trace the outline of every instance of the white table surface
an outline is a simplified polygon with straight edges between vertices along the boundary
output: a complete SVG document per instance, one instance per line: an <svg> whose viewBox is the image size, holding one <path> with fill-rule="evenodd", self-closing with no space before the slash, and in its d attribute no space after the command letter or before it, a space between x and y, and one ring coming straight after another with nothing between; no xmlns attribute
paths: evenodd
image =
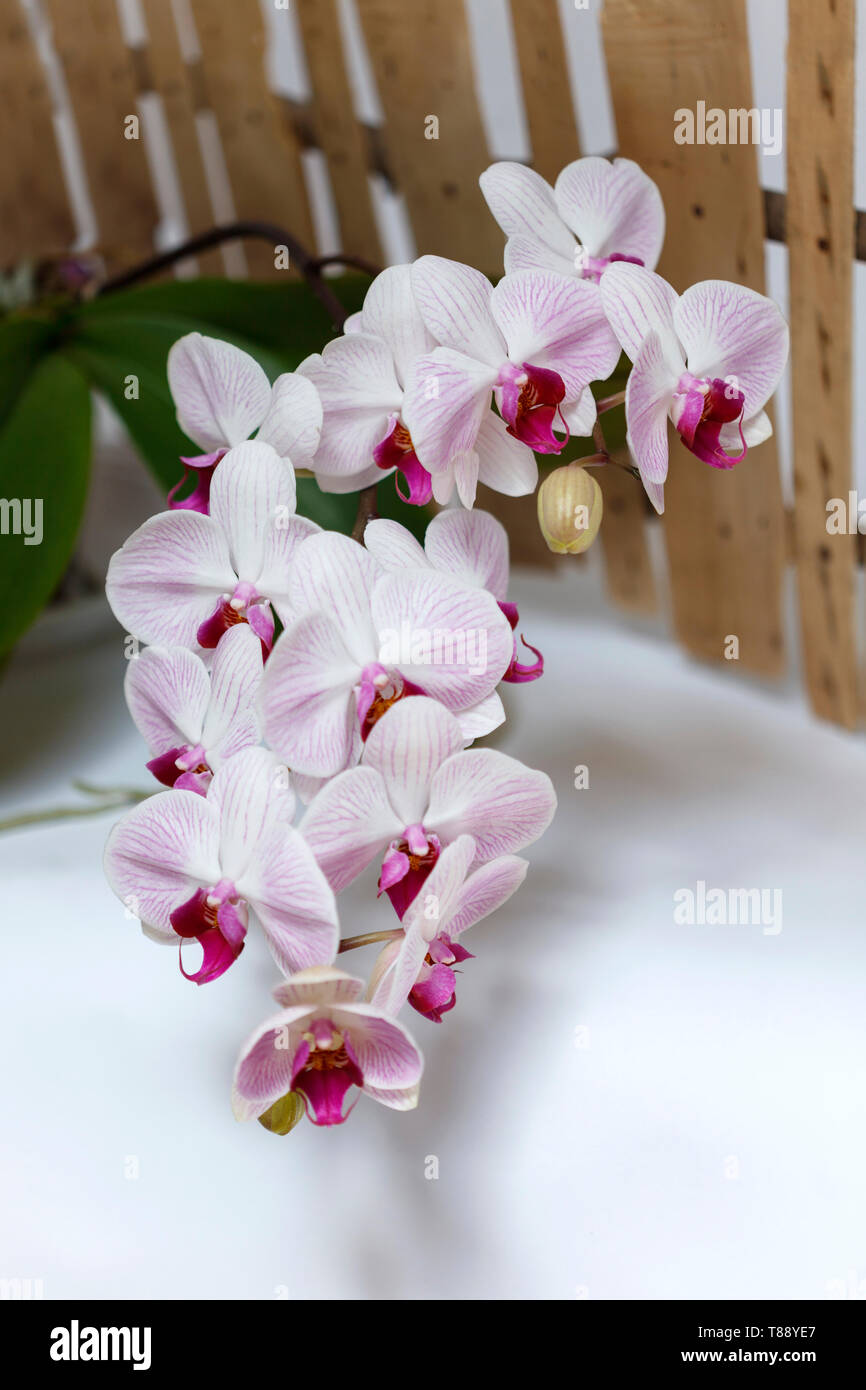
<svg viewBox="0 0 866 1390"><path fill-rule="evenodd" d="M523 630L547 657L544 681L511 691L507 750L551 773L561 801L554 827L528 853L533 865L524 887L498 915L474 929L456 1010L438 1028L406 1010L428 1062L419 1110L401 1116L362 1098L345 1128L322 1132L306 1124L282 1140L231 1118L230 1075L240 1041L269 1010L276 970L256 942L221 981L198 990L180 977L174 953L145 941L103 882L99 858L111 816L0 836L2 887L2 1107L0 1276L41 1279L46 1297L201 1298L823 1298L866 1278L863 1162L866 1116L864 860L866 742L813 723L798 702L689 663L673 646L581 615L580 579L517 578ZM146 785L142 747L122 704L123 653L120 638L12 667L0 691L4 735L2 813L68 800L71 777ZM783 889L783 931L769 936L758 926L676 926L672 894L702 878L711 886ZM381 923L366 883L341 898L344 935ZM573 789L575 765L589 765L590 789ZM429 1155L438 1157L439 1179L424 1177Z"/></svg>

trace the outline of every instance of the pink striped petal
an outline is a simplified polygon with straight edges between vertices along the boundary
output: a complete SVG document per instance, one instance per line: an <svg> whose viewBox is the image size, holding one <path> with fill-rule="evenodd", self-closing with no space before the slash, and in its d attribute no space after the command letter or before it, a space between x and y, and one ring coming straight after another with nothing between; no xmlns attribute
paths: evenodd
<svg viewBox="0 0 866 1390"><path fill-rule="evenodd" d="M202 728L201 741L207 751L209 764L214 770L221 762L260 740L255 700L262 673L262 643L248 624L238 624L224 634L215 651L211 668L210 697Z"/></svg>
<svg viewBox="0 0 866 1390"><path fill-rule="evenodd" d="M495 691L468 709L459 711L456 715L464 739L467 743L477 738L485 736L505 722L505 711L500 695Z"/></svg>
<svg viewBox="0 0 866 1390"><path fill-rule="evenodd" d="M523 270L534 270L547 271L566 276L575 276L580 273L579 264L581 249L569 232L568 236L569 246L568 252L557 252L546 246L543 241L537 240L531 236L521 234L509 237L506 243L504 255L505 272L510 275Z"/></svg>
<svg viewBox="0 0 866 1390"><path fill-rule="evenodd" d="M425 468L433 474L446 469L456 457L472 449L485 418L490 413L496 370L466 355L447 348L438 348L433 352L416 360L409 371L403 405L403 419L412 439L416 455Z"/></svg>
<svg viewBox="0 0 866 1390"><path fill-rule="evenodd" d="M534 492L538 481L538 468L535 456L528 446L508 433L505 422L491 411L487 411L474 445L479 462L479 482L506 496L525 496Z"/></svg>
<svg viewBox="0 0 866 1390"><path fill-rule="evenodd" d="M487 590L500 602L506 598L509 572L509 553L507 532L500 522L487 512L452 510L440 513L430 521L425 537L425 551L434 567L469 583L474 583Z"/></svg>
<svg viewBox="0 0 866 1390"><path fill-rule="evenodd" d="M335 1024L347 1033L364 1079L364 1092L376 1091L378 1099L382 1099L382 1093L391 1094L404 1091L417 1085L423 1072L423 1058L408 1032L402 1025L384 1015L382 1011L367 1003L357 1002L334 1007L330 1012Z"/></svg>
<svg viewBox="0 0 866 1390"><path fill-rule="evenodd" d="M377 770L384 782L389 802L397 818L399 830L424 821L433 777L438 767L449 757L464 747L464 736L456 718L437 700L414 696L400 700L376 723L366 742L363 757L364 768Z"/></svg>
<svg viewBox="0 0 866 1390"><path fill-rule="evenodd" d="M291 1090L294 1058L304 1030L313 1015L313 1006L302 1004L284 1009L261 1024L244 1043L236 1066L233 1085L232 1104L235 1117L241 1121L256 1118Z"/></svg>
<svg viewBox="0 0 866 1390"><path fill-rule="evenodd" d="M528 869L528 861L511 855L499 857L481 865L463 882L451 903L448 920L441 930L452 940L503 905L523 883Z"/></svg>
<svg viewBox="0 0 866 1390"><path fill-rule="evenodd" d="M297 973L274 989L273 996L280 1003L288 1007L294 1006L323 1008L331 1004L350 1003L360 999L364 992L363 981L331 965L310 968Z"/></svg>
<svg viewBox="0 0 866 1390"><path fill-rule="evenodd" d="M312 777L330 777L346 768L359 748L354 688L360 677L359 665L348 651L339 629L327 614L318 612L304 615L284 631L266 665L259 696L259 707L265 739L293 770Z"/></svg>
<svg viewBox="0 0 866 1390"><path fill-rule="evenodd" d="M175 342L169 353L167 367L169 384L177 409L178 422L182 430L203 450L210 451L239 444L258 427L265 415L272 390L264 370L251 356L233 344L191 332Z"/></svg>
<svg viewBox="0 0 866 1390"><path fill-rule="evenodd" d="M616 254L637 257L650 270L654 269L661 251L665 229L664 206L657 186L634 161L621 158L612 161L592 156L579 159L565 167L558 176L554 190L556 207L563 220L573 231L586 251L593 257L603 258Z"/></svg>
<svg viewBox="0 0 866 1390"><path fill-rule="evenodd" d="M271 825L258 840L247 867L237 880L237 887L260 922L277 965L285 973L329 963L336 955L339 942L339 928L334 895L306 840L287 823Z"/></svg>
<svg viewBox="0 0 866 1390"><path fill-rule="evenodd" d="M424 548L408 530L397 522L387 519L376 519L367 523L364 535L364 545L373 557L381 570L389 572L407 567L424 567L429 563Z"/></svg>
<svg viewBox="0 0 866 1390"><path fill-rule="evenodd" d="M405 381L408 369L414 359L432 350L437 344L426 327L416 304L412 286L412 266L405 264L388 267L373 280L365 297L363 309L363 331L383 339L392 353L399 379Z"/></svg>
<svg viewBox="0 0 866 1390"><path fill-rule="evenodd" d="M129 663L125 681L125 695L132 718L154 754L183 745L196 745L202 741L202 733L211 695L211 683L206 668L200 658L185 647L146 647Z"/></svg>
<svg viewBox="0 0 866 1390"><path fill-rule="evenodd" d="M227 538L215 518L191 511L168 511L152 517L136 530L111 558L106 579L106 596L117 619L129 632L147 644L197 646L197 633L201 624L212 614L221 594L233 592L237 579L231 563Z"/></svg>
<svg viewBox="0 0 866 1390"><path fill-rule="evenodd" d="M412 286L419 311L434 340L443 347L452 349L497 369L506 355L502 338L491 311L492 285L481 272L462 263L437 256L426 255L419 258L412 267Z"/></svg>
<svg viewBox="0 0 866 1390"><path fill-rule="evenodd" d="M262 748L246 748L223 764L216 772L208 792L207 801L218 810L220 821L220 859L223 875L239 886L266 832L274 823L289 823L294 811L294 796L286 770L274 754Z"/></svg>
<svg viewBox="0 0 866 1390"><path fill-rule="evenodd" d="M635 361L645 338L653 331L657 333L666 358L678 377L685 365L685 357L677 339L674 323L674 313L678 297L672 287L659 276L648 270L626 263L613 263L602 275L599 289L605 313L618 340L631 361Z"/></svg>
<svg viewBox="0 0 866 1390"><path fill-rule="evenodd" d="M149 798L131 810L112 829L105 849L104 868L110 886L131 912L143 922L163 932L171 932L171 914L200 888L213 886L221 878L219 852L219 817L215 807L199 794L191 791L166 791Z"/></svg>
<svg viewBox="0 0 866 1390"><path fill-rule="evenodd" d="M379 572L372 554L350 537L333 532L325 532L308 539L299 549L289 585L289 597L293 612L299 616L321 611L327 613L340 630L346 648L361 667L375 659L378 644L370 614L370 598Z"/></svg>
<svg viewBox="0 0 866 1390"><path fill-rule="evenodd" d="M537 840L551 822L556 806L556 797L549 777L494 749L470 749L446 761L434 776L425 827L448 843L463 834L472 835L476 841L477 858L482 862L520 850Z"/></svg>
<svg viewBox="0 0 866 1390"><path fill-rule="evenodd" d="M257 442L270 444L281 458L295 468L310 468L319 445L323 418L323 407L318 391L308 378L297 373L284 373L276 379L266 414L256 436Z"/></svg>
<svg viewBox="0 0 866 1390"><path fill-rule="evenodd" d="M313 800L301 821L300 829L335 892L340 892L360 874L394 839L399 838L407 822L395 809L382 776L372 767L360 766L346 770L327 783ZM373 734L392 717L393 709L374 727ZM398 704L410 704L411 699Z"/></svg>
<svg viewBox="0 0 866 1390"><path fill-rule="evenodd" d="M669 458L667 434L667 418L676 384L657 334L651 331L639 351L626 385L626 414L629 448L643 478L655 483L663 483L667 475Z"/></svg>
<svg viewBox="0 0 866 1390"><path fill-rule="evenodd" d="M619 357L619 345L607 321L597 286L587 281L543 271L525 271L504 277L493 292L493 314L507 342L509 359L516 364L527 363L556 372L565 384L565 400L575 400L592 380L605 380L612 372Z"/></svg>
<svg viewBox="0 0 866 1390"><path fill-rule="evenodd" d="M700 378L732 380L743 395L746 420L761 411L777 387L787 361L789 349L789 328L777 305L770 299L746 287L719 280L709 280L691 286L680 298L674 310L675 327L687 355L689 372Z"/></svg>
<svg viewBox="0 0 866 1390"><path fill-rule="evenodd" d="M375 446L385 437L389 415L400 410L402 394L390 349L382 340L370 334L360 333L338 338L327 345L322 354L307 358L297 370L312 381L320 396L324 412L320 444L313 463L314 470L335 477L349 477L371 467Z"/></svg>
<svg viewBox="0 0 866 1390"><path fill-rule="evenodd" d="M258 587L263 571L274 566L274 549L283 547L281 538L289 534L288 525L296 510L296 490L293 470L284 464L270 445L250 441L229 450L218 467L211 486L210 516L223 530L228 538L233 565L238 578Z"/></svg>
<svg viewBox="0 0 866 1390"><path fill-rule="evenodd" d="M454 712L471 707L491 693L510 664L513 648L511 629L493 596L434 571L402 571L379 578L373 593L371 609L380 645L380 661L397 667L403 677ZM391 662L385 659L392 644L398 649L400 660Z"/></svg>
<svg viewBox="0 0 866 1390"><path fill-rule="evenodd" d="M507 237L524 236L546 248L555 255L571 262L575 242L557 208L553 189L535 170L512 161L502 161L493 164L481 175L479 181L482 192L493 215Z"/></svg>

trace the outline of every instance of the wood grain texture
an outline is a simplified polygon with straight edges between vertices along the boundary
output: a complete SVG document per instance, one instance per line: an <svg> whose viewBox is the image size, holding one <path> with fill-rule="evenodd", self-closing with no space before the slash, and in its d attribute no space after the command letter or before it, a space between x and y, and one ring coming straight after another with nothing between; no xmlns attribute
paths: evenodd
<svg viewBox="0 0 866 1390"><path fill-rule="evenodd" d="M533 168L552 183L561 169L580 155L579 140L557 0L511 0L510 11L520 70L524 104L530 136Z"/></svg>
<svg viewBox="0 0 866 1390"><path fill-rule="evenodd" d="M215 221L196 125L195 104L191 75L182 55L171 0L146 0L145 10L148 36L144 57L145 90L153 91L160 97L170 133L178 181L186 215L189 235L194 235L213 226ZM224 269L221 252L215 250L196 257L199 273L219 276Z"/></svg>
<svg viewBox="0 0 866 1390"><path fill-rule="evenodd" d="M121 31L115 0L45 0L45 11L51 21L54 47L62 66L80 142L90 197L97 222L99 246L109 263L123 264L152 252L158 213L147 161L143 128L139 130L139 138L126 138L127 118L138 115L136 80L131 55Z"/></svg>
<svg viewBox="0 0 866 1390"><path fill-rule="evenodd" d="M216 117L237 218L267 221L284 227L310 250L314 250L313 232L297 137L282 117L279 101L268 88L265 67L265 38L262 13L257 0L234 0L229 4L215 4L210 0L192 0L192 7L202 58L199 70L208 104ZM273 249L264 243L248 241L244 248L250 273L255 278L274 278L287 273L275 268Z"/></svg>
<svg viewBox="0 0 866 1390"><path fill-rule="evenodd" d="M62 252L69 247L75 237L75 226L67 198L52 116L52 106L43 67L18 0L0 0L0 141L3 151L3 174L0 183L0 267L6 267L25 257Z"/></svg>
<svg viewBox="0 0 866 1390"><path fill-rule="evenodd" d="M313 93L312 110L315 131L328 165L340 229L340 249L379 265L383 254L374 213L368 176L368 143L354 112L352 94L343 51L337 0L297 0L297 11Z"/></svg>
<svg viewBox="0 0 866 1390"><path fill-rule="evenodd" d="M385 140L388 161L405 199L419 255L432 253L468 262L490 274L502 274L502 235L483 201L477 179L490 162L477 97L464 0L357 0L364 34L386 119ZM438 139L425 138L428 116L438 119Z"/></svg>
<svg viewBox="0 0 866 1390"><path fill-rule="evenodd" d="M792 357L795 494L794 534L805 679L813 708L818 715L852 728L858 714L854 579L856 559L856 535L827 533L827 503L832 497L847 500L852 483L852 310L854 243L853 197L855 0L790 0L787 93L787 230L789 254Z"/></svg>
<svg viewBox="0 0 866 1390"><path fill-rule="evenodd" d="M600 535L604 559L606 588L609 595L620 607L632 613L643 616L653 615L658 609L658 596L646 531L647 524L655 524L648 519L644 492L640 483L621 469L608 464L592 471L602 489L604 509Z"/></svg>
<svg viewBox="0 0 866 1390"><path fill-rule="evenodd" d="M636 159L660 186L667 213L666 243L659 271L681 292L691 283L710 278L734 280L763 292L763 208L753 145L679 145L674 142L675 111L705 102L707 107L751 108L752 98L744 0L669 0L651 7L642 0L606 0L602 25L621 154ZM666 498L665 531L676 633L690 652L705 659L723 661L726 637L739 637L740 663L724 661L725 668L740 666L765 675L776 676L783 670L781 599L784 546L782 499L774 440L761 444L735 469L723 473L706 466L672 439Z"/></svg>

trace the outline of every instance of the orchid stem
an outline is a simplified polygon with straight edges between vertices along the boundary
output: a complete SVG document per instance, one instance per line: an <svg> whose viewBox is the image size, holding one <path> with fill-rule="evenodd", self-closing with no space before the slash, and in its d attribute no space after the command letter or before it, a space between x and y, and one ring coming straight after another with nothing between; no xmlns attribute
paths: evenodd
<svg viewBox="0 0 866 1390"><path fill-rule="evenodd" d="M402 929L398 928L392 930L362 934L341 940L338 947L338 953L372 944L394 940L402 936Z"/></svg>
<svg viewBox="0 0 866 1390"><path fill-rule="evenodd" d="M624 403L625 399L625 392L624 390L597 401L597 413L599 415Z"/></svg>
<svg viewBox="0 0 866 1390"><path fill-rule="evenodd" d="M357 515L352 532L352 538L363 545L364 541L364 534L368 521L378 518L377 501L377 484L373 484L361 490L359 494Z"/></svg>
<svg viewBox="0 0 866 1390"><path fill-rule="evenodd" d="M100 793L94 788L88 788L87 793L94 796L102 795L104 799L100 803L83 806L50 808L46 810L22 813L0 820L0 832L62 820L92 816L134 805L146 799L152 794L131 789L118 789L114 792Z"/></svg>

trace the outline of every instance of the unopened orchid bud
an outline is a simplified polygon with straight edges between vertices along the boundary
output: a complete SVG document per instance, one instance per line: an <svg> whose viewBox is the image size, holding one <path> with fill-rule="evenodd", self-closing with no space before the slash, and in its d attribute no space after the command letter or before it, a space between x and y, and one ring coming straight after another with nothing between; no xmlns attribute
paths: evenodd
<svg viewBox="0 0 866 1390"><path fill-rule="evenodd" d="M269 1131L279 1135L286 1135L297 1125L304 1116L306 1107L302 1096L290 1090L259 1117L259 1123Z"/></svg>
<svg viewBox="0 0 866 1390"><path fill-rule="evenodd" d="M539 489L537 506L540 529L549 549L558 554L577 554L586 550L594 541L602 521L603 503L601 490L596 478L577 462L556 468L544 481Z"/></svg>

